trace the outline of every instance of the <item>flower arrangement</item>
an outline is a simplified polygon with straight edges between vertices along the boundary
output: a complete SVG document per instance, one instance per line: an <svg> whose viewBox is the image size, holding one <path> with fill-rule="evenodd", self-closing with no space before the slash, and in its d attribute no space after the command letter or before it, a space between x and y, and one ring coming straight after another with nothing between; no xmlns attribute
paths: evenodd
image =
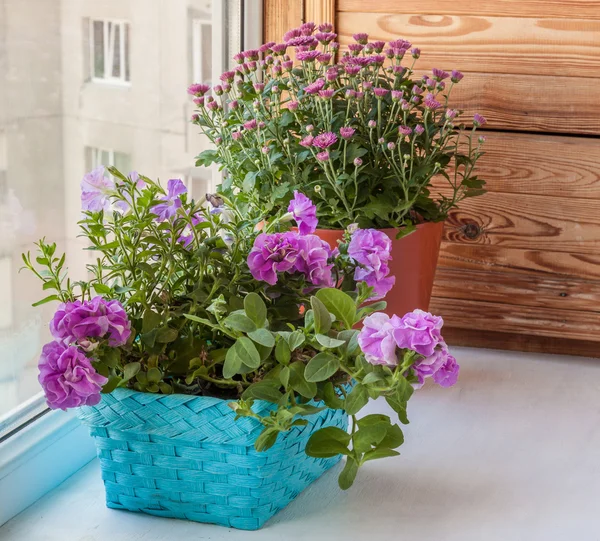
<svg viewBox="0 0 600 541"><path fill-rule="evenodd" d="M210 89L209 85L195 84L188 88L198 109L192 120L215 145L214 149L204 151L197 158L197 165L219 164L228 173L220 190L227 195L239 189L245 198L274 213L286 207L294 190L301 189L317 206L321 227L341 230L353 222L364 228L404 228L405 234L422 221L443 221L450 210L465 198L482 194L485 182L475 175L476 162L482 154L483 136L477 137L475 130L487 121L476 113L470 129L461 122L462 112L449 106L451 90L464 76L458 71L448 72L438 69L421 77L415 77L414 66L421 53L407 41L400 39L389 42L369 41L368 34L358 33L346 51L339 57L339 44L330 24L307 23L285 34L281 43L268 42L256 50L249 50L235 55L236 69L222 74L221 83ZM431 182L436 177L447 180L448 186L441 194L432 194ZM295 62L289 57L293 50Z"/></svg>
<svg viewBox="0 0 600 541"><path fill-rule="evenodd" d="M342 489L351 486L359 466L369 460L399 454L394 450L404 442L401 427L385 415L375 414L357 417L369 400L384 397L402 423L407 423L407 401L428 377L445 388L456 381L459 368L441 336L442 318L417 310L402 317L383 315L384 301L372 302L384 295L390 281L386 271L391 241L379 231L354 227L347 229L342 242L333 248L313 234L317 225L315 204L297 191L286 212L267 218L259 207L225 197L210 195L198 201L191 200L181 180L169 179L166 190L149 178L133 173L127 176L110 167L111 179L102 167L86 175L82 182L83 217L80 230L99 257L89 266L90 280L73 282L65 275L65 256L56 255L56 245L40 240L38 257L23 254L24 264L43 281L43 289L53 293L38 303L61 301L49 326L53 340L43 348L39 363L39 379L50 407L64 409L99 404L102 395L119 387L152 394L176 394L216 397L228 400L237 417L254 419L263 429L254 446L259 452L273 446L280 434L307 423L306 418L328 408L342 410L353 419L351 433L330 425L313 433L306 446L307 455L320 458L344 455L348 458L339 480ZM255 401L265 401L271 405L264 415L256 413Z"/></svg>

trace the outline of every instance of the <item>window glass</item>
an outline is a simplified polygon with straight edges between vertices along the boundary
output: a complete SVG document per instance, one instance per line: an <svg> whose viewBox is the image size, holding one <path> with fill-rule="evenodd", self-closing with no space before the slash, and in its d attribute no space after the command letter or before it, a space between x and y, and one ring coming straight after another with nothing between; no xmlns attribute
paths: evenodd
<svg viewBox="0 0 600 541"><path fill-rule="evenodd" d="M194 167L194 156L210 146L189 121L194 107L186 90L196 76L211 83L227 66L219 64L239 50L239 1L181 0L144 0L142 5L135 0L20 0L2 3L0 31L0 225L0 433L3 419L39 392L36 364L43 344L50 340L48 324L56 308L56 302L33 308L31 304L45 297L38 280L22 268L21 252L35 252L34 242L42 237L57 242L57 252L66 251L70 275L76 280L86 275L85 264L94 258L77 237L80 211L80 181L85 172L99 165L114 165L127 175L134 169L164 183L170 178L189 179L190 189L196 195L209 191L213 178L211 169ZM194 35L194 20L202 21ZM214 20L220 21L219 33L215 31ZM221 14L215 18L215 7ZM45 22L34 25L33 20Z"/></svg>

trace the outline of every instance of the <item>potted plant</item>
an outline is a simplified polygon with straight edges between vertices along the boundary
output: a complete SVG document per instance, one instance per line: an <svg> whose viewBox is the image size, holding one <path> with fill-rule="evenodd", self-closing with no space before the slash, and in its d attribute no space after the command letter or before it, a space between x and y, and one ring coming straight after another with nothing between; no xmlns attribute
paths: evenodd
<svg viewBox="0 0 600 541"><path fill-rule="evenodd" d="M197 165L217 163L227 171L221 190L225 195L239 190L248 201L257 202L273 214L286 209L295 190L300 190L316 203L321 227L317 234L334 245L349 224L382 230L393 240L392 275L398 280L387 297L390 310L428 309L444 218L465 198L483 194L484 182L474 174L484 138L476 136L476 128L486 123L482 115L474 115L471 129L461 122L461 112L447 105L453 87L464 77L460 72L437 70L417 78L412 69L421 52L405 40L370 42L366 33L354 34L354 42L337 60L339 46L332 25L307 23L285 34L282 43L268 43L257 49L236 54L237 68L221 75L221 83L211 89L206 85L192 85L189 89L197 108L193 121L216 147L199 154ZM431 184L437 177L448 185L438 193ZM295 61L289 58L293 50Z"/></svg>
<svg viewBox="0 0 600 541"><path fill-rule="evenodd" d="M115 182L100 168L83 177L81 232L99 257L89 266L90 280L73 282L65 275L65 256L56 255L56 245L40 240L37 258L24 253L24 264L43 281L43 289L52 294L39 302L61 301L49 326L53 340L42 348L39 379L51 408L76 408L96 440L109 507L254 530L291 501L304 488L344 456L347 460L338 480L344 490L352 485L359 467L370 460L395 455L404 438L401 427L384 414L358 415L368 401L382 396L406 424L409 396L429 377L444 387L455 383L459 370L441 335L442 319L421 311L391 318L379 311L386 303L364 304L377 293L361 279L373 270L369 262L390 257L380 245L366 246L350 255L348 247L362 230L349 231L336 250L303 228L314 219L314 206L266 218L259 209L245 203L243 214L236 198L208 197L212 204L190 200L180 179L169 180L166 192L158 183L132 173L128 178L111 167ZM288 230L294 219L299 231Z"/></svg>

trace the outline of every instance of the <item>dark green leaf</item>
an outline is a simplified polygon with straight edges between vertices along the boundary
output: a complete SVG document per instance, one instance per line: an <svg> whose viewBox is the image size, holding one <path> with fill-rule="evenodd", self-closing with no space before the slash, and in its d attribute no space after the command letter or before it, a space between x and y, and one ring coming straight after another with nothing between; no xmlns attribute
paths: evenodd
<svg viewBox="0 0 600 541"><path fill-rule="evenodd" d="M359 411L367 404L369 399L367 391L365 387L361 384L357 383L349 394L346 398L345 405L345 411L350 415L355 415Z"/></svg>
<svg viewBox="0 0 600 541"><path fill-rule="evenodd" d="M355 460L350 457L347 457L345 466L339 476L338 481L339 486L342 490L346 490L352 486L356 477L359 467Z"/></svg>
<svg viewBox="0 0 600 541"><path fill-rule="evenodd" d="M239 337L233 347L242 360L242 363L248 367L254 369L259 367L261 359L260 360L260 355L253 342L248 337Z"/></svg>
<svg viewBox="0 0 600 541"><path fill-rule="evenodd" d="M355 322L356 314L356 308L354 300L347 294L337 289L331 288L325 288L318 291L316 295L319 300L324 304L328 311L332 313L339 321L343 322L346 329L351 329Z"/></svg>
<svg viewBox="0 0 600 541"><path fill-rule="evenodd" d="M161 325L162 319L160 315L148 308L144 312L142 323L142 333L147 333L153 330Z"/></svg>
<svg viewBox="0 0 600 541"><path fill-rule="evenodd" d="M239 372L242 366L242 359L239 355L236 349L235 345L228 349L223 366L222 370L224 378L229 379L231 378Z"/></svg>
<svg viewBox="0 0 600 541"><path fill-rule="evenodd" d="M148 370L147 374L147 378L150 383L158 383L162 378L162 373L159 368L153 367Z"/></svg>
<svg viewBox="0 0 600 541"><path fill-rule="evenodd" d="M141 366L140 362L132 362L127 364L122 368L124 373L123 378L126 382L127 381L134 377L139 373Z"/></svg>
<svg viewBox="0 0 600 541"><path fill-rule="evenodd" d="M390 448L380 448L374 449L365 453L362 460L365 462L371 460L390 457L397 456L401 454L397 451Z"/></svg>
<svg viewBox="0 0 600 541"><path fill-rule="evenodd" d="M260 400L264 400L269 402L276 403L280 400L283 395L278 389L278 385L274 384L270 381L260 381L249 386L242 395L243 400L250 398Z"/></svg>
<svg viewBox="0 0 600 541"><path fill-rule="evenodd" d="M305 379L309 382L317 382L324 381L336 373L340 365L339 359L335 356L327 352L321 352L314 356L307 364L304 373Z"/></svg>
<svg viewBox="0 0 600 541"><path fill-rule="evenodd" d="M156 342L161 343L168 343L172 342L176 340L178 336L178 331L175 329L167 327L163 327L158 330L156 336Z"/></svg>
<svg viewBox="0 0 600 541"><path fill-rule="evenodd" d="M112 293L112 289L108 286L104 284L98 283L94 283L93 286L93 290L94 288L95 292L101 295L111 295Z"/></svg>
<svg viewBox="0 0 600 541"><path fill-rule="evenodd" d="M339 347L345 344L345 341L330 337L326 335L321 334L317 334L315 338L320 345L326 348L332 349L333 348Z"/></svg>
<svg viewBox="0 0 600 541"><path fill-rule="evenodd" d="M289 381L290 374L290 370L288 366L283 366L280 371L279 377L281 384L285 387L283 388L287 388Z"/></svg>
<svg viewBox="0 0 600 541"><path fill-rule="evenodd" d="M117 376L113 376L109 377L108 382L104 385L102 389L102 393L109 393L113 391L119 384L121 382L121 378Z"/></svg>
<svg viewBox="0 0 600 541"><path fill-rule="evenodd" d="M325 427L313 433L307 443L305 451L307 455L316 458L328 458L333 457L339 454L343 454L347 455L349 452L347 447L350 441L351 437L346 431L336 427Z"/></svg>
<svg viewBox="0 0 600 541"><path fill-rule="evenodd" d="M318 334L326 334L331 328L331 317L328 310L322 302L316 297L310 297L311 305L313 312L315 332Z"/></svg>
<svg viewBox="0 0 600 541"><path fill-rule="evenodd" d="M62 300L56 295L50 295L41 300L36 302L32 304L32 307L36 307L53 301L57 301Z"/></svg>
<svg viewBox="0 0 600 541"><path fill-rule="evenodd" d="M251 292L244 299L244 309L248 317L255 323L258 328L263 327L267 316L267 311L266 306L262 298L257 293Z"/></svg>
<svg viewBox="0 0 600 541"><path fill-rule="evenodd" d="M291 351L293 351L303 345L305 341L305 337L302 331L296 330L291 333L288 339L288 344Z"/></svg>
<svg viewBox="0 0 600 541"><path fill-rule="evenodd" d="M245 333L249 333L255 331L257 327L253 321L249 317L244 314L238 313L231 313L223 322L224 325L234 330Z"/></svg>
<svg viewBox="0 0 600 541"><path fill-rule="evenodd" d="M260 452L268 449L274 445L277 439L279 433L275 428L266 427L263 431L257 438L254 445L255 450Z"/></svg>
<svg viewBox="0 0 600 541"><path fill-rule="evenodd" d="M255 342L263 346L271 348L275 345L275 339L272 332L264 328L260 328L248 333L248 337L252 339Z"/></svg>
<svg viewBox="0 0 600 541"><path fill-rule="evenodd" d="M276 344L275 351L275 356L277 361L282 364L288 364L291 358L291 354L290 349L286 341L281 336Z"/></svg>
<svg viewBox="0 0 600 541"><path fill-rule="evenodd" d="M330 382L326 382L323 388L323 400L328 407L334 409L344 409L344 401L339 397L335 391L334 385Z"/></svg>
<svg viewBox="0 0 600 541"><path fill-rule="evenodd" d="M304 376L305 365L300 361L296 361L290 365L290 379L289 383L293 390L297 392L304 397L311 399L315 397L317 390L316 382L307 382Z"/></svg>

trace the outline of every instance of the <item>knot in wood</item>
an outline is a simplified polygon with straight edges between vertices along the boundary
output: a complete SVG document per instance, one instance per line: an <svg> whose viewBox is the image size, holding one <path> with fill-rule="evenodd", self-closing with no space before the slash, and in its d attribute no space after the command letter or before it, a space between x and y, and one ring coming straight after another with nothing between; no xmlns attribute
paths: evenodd
<svg viewBox="0 0 600 541"><path fill-rule="evenodd" d="M467 224L463 227L463 231L465 236L470 239L475 239L481 234L481 230L480 226L474 223L470 223L472 224Z"/></svg>

